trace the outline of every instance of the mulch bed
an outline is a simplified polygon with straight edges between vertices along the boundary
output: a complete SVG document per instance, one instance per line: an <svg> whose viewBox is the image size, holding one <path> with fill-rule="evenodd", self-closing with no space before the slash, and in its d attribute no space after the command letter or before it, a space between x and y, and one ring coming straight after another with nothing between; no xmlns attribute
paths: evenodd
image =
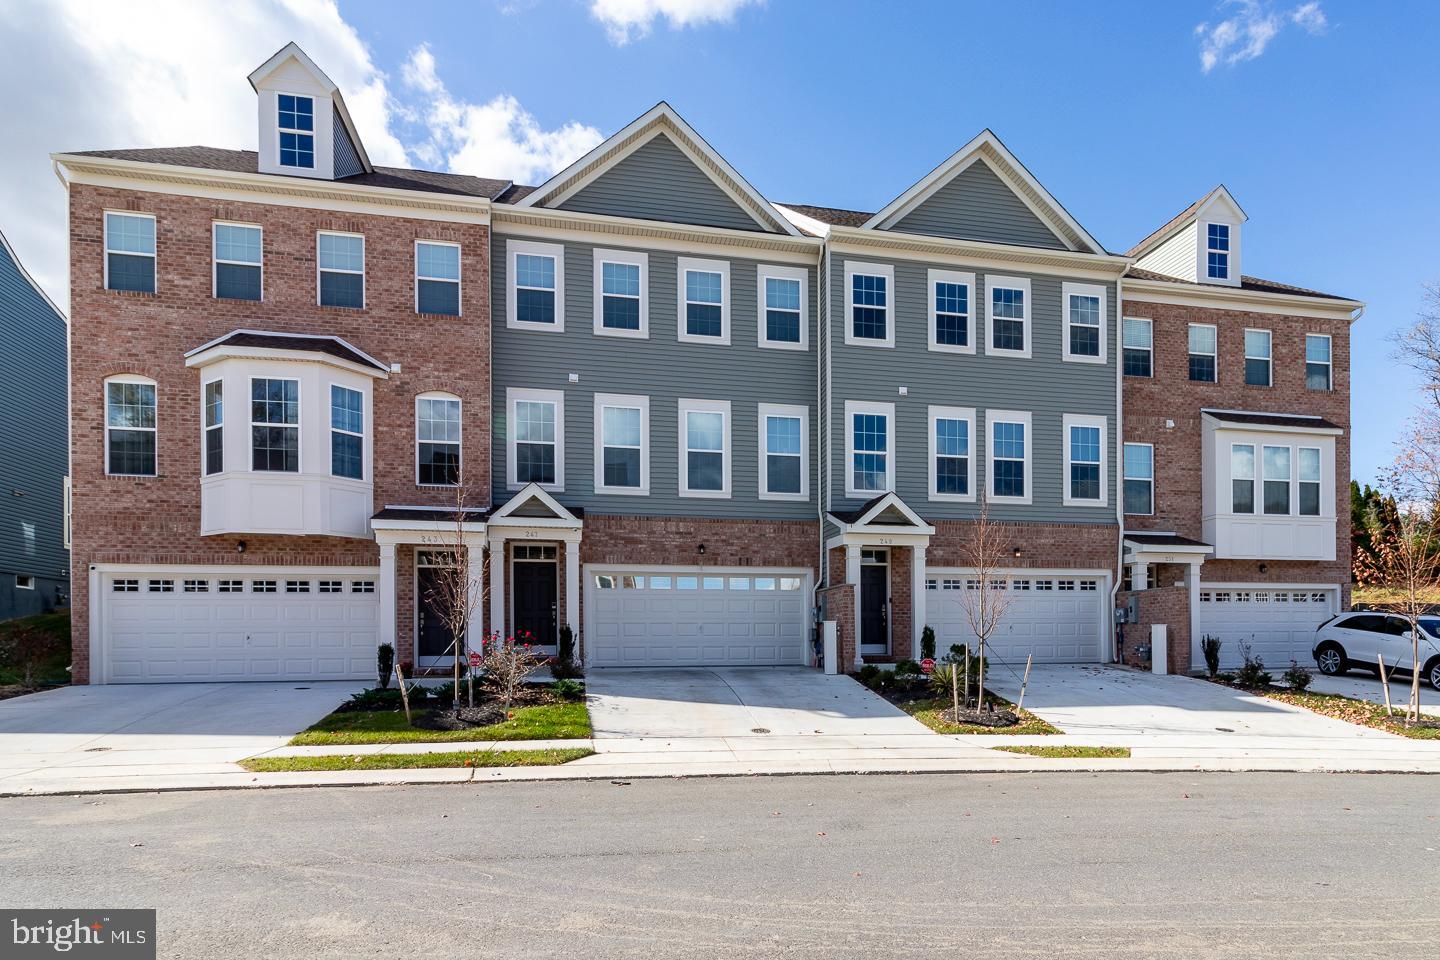
<svg viewBox="0 0 1440 960"><path fill-rule="evenodd" d="M962 707L958 714L953 708L941 711L940 716L945 722L960 725L971 725L995 728L1005 728L1015 726L1020 723L1020 718L1012 711L1003 709L979 711L973 708Z"/></svg>
<svg viewBox="0 0 1440 960"><path fill-rule="evenodd" d="M443 731L467 730L475 727L491 725L505 719L498 704L485 704L474 708L462 707L457 713L448 706L434 708L418 712L414 717L413 726L420 729Z"/></svg>
<svg viewBox="0 0 1440 960"><path fill-rule="evenodd" d="M958 714L952 709L943 709L939 715L946 723L986 727L1000 729L1016 726L1022 721L1014 711L1006 709L995 709L992 704L982 711L972 707L962 707ZM912 677L903 679L897 678L890 686L874 691L887 700L903 709L909 704L934 698L928 677Z"/></svg>

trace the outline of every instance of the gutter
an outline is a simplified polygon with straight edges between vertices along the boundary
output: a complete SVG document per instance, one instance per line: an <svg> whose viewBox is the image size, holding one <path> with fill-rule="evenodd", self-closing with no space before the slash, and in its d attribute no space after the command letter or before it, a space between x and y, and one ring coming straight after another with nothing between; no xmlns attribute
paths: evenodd
<svg viewBox="0 0 1440 960"><path fill-rule="evenodd" d="M1111 591L1110 615L1107 619L1112 662L1118 662L1121 654L1117 641L1117 628L1114 612L1123 580L1124 538L1124 458L1123 335L1124 312L1123 277L1116 279L1117 325L1116 344L1116 430L1114 476L1118 481L1115 485L1115 504L1117 523L1117 560L1116 575ZM1152 340L1152 364L1153 360L1153 344Z"/></svg>

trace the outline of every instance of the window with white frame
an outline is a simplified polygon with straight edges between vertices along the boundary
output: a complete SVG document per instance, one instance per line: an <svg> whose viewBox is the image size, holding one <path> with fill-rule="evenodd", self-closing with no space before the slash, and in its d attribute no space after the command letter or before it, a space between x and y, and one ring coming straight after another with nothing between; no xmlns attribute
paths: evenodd
<svg viewBox="0 0 1440 960"><path fill-rule="evenodd" d="M1125 443L1123 449L1124 513L1128 515L1152 515L1154 511L1154 449L1151 443Z"/></svg>
<svg viewBox="0 0 1440 960"><path fill-rule="evenodd" d="M223 380L214 380L203 384L203 435L204 474L211 475L222 472L224 468L224 447L223 424L224 415L223 392Z"/></svg>
<svg viewBox="0 0 1440 960"><path fill-rule="evenodd" d="M461 400L453 395L435 393L418 395L416 404L417 483L423 486L453 486L459 483L461 472Z"/></svg>
<svg viewBox="0 0 1440 960"><path fill-rule="evenodd" d="M434 241L417 241L415 247L415 308L417 313L447 316L461 316L461 246L457 243Z"/></svg>
<svg viewBox="0 0 1440 960"><path fill-rule="evenodd" d="M509 388L507 392L508 428L507 469L509 486L514 489L533 482L549 490L561 491L564 484L564 394L560 391Z"/></svg>
<svg viewBox="0 0 1440 960"><path fill-rule="evenodd" d="M300 447L299 436L299 381L292 379L251 377L251 432L252 470L264 472L299 472Z"/></svg>
<svg viewBox="0 0 1440 960"><path fill-rule="evenodd" d="M1003 411L987 411L990 441L990 481L989 498L994 501L1030 504L1032 495L1029 481L1031 453L1031 415L1027 412Z"/></svg>
<svg viewBox="0 0 1440 960"><path fill-rule="evenodd" d="M894 347L894 326L892 322L892 302L894 283L894 267L887 264L847 262L845 266L845 343Z"/></svg>
<svg viewBox="0 0 1440 960"><path fill-rule="evenodd" d="M1251 444L1231 444L1231 512L1237 514L1253 514L1255 510L1255 446Z"/></svg>
<svg viewBox="0 0 1440 960"><path fill-rule="evenodd" d="M1330 335L1307 334L1305 338L1306 359L1305 364L1306 384L1308 389L1326 391L1332 389L1332 370L1331 351L1332 341Z"/></svg>
<svg viewBox="0 0 1440 960"><path fill-rule="evenodd" d="M759 302L758 341L760 347L792 349L808 349L808 271L804 268L761 264L757 268L757 298Z"/></svg>
<svg viewBox="0 0 1440 960"><path fill-rule="evenodd" d="M1189 380L1196 382L1208 382L1213 383L1217 381L1217 326L1210 324L1188 324L1188 334Z"/></svg>
<svg viewBox="0 0 1440 960"><path fill-rule="evenodd" d="M1105 476L1107 419L1103 417L1065 414L1062 418L1066 472L1063 502L1068 505L1104 505L1108 500Z"/></svg>
<svg viewBox="0 0 1440 960"><path fill-rule="evenodd" d="M131 377L112 377L105 382L106 414L106 473L118 476L155 476L157 457L157 413L156 384L153 380Z"/></svg>
<svg viewBox="0 0 1440 960"><path fill-rule="evenodd" d="M1266 445L1262 447L1263 511L1265 515L1289 515L1291 511L1291 448L1287 446L1274 446Z"/></svg>
<svg viewBox="0 0 1440 960"><path fill-rule="evenodd" d="M278 161L281 166L310 169L315 167L314 121L314 101L312 97L286 94L277 94Z"/></svg>
<svg viewBox="0 0 1440 960"><path fill-rule="evenodd" d="M808 468L808 408L803 406L758 404L760 462L759 469L759 495L761 499L780 500L808 500L809 487Z"/></svg>
<svg viewBox="0 0 1440 960"><path fill-rule="evenodd" d="M1064 307L1064 360L1103 363L1107 357L1106 317L1107 309L1107 291L1102 285L1062 283L1062 300Z"/></svg>
<svg viewBox="0 0 1440 960"><path fill-rule="evenodd" d="M1122 323L1122 351L1123 375L1148 378L1153 376L1153 325L1151 319L1125 318Z"/></svg>
<svg viewBox="0 0 1440 960"><path fill-rule="evenodd" d="M364 237L356 234L321 232L317 235L318 267L318 301L320 306L363 309L365 301Z"/></svg>
<svg viewBox="0 0 1440 960"><path fill-rule="evenodd" d="M974 354L975 350L973 316L973 295L975 279L973 274L933 269L927 271L929 303L929 349L936 351Z"/></svg>
<svg viewBox="0 0 1440 960"><path fill-rule="evenodd" d="M1319 448L1301 447L1297 449L1298 469L1298 513L1302 516L1321 516L1321 452Z"/></svg>
<svg viewBox="0 0 1440 960"><path fill-rule="evenodd" d="M1029 279L995 276L986 276L986 283L989 291L988 334L986 353L1005 356L1029 357L1031 348L1030 315L1030 283Z"/></svg>
<svg viewBox="0 0 1440 960"><path fill-rule="evenodd" d="M594 333L603 335L648 337L648 255L642 252L597 249L593 251L594 273Z"/></svg>
<svg viewBox="0 0 1440 960"><path fill-rule="evenodd" d="M68 550L72 548L71 534L72 514L72 486L70 476L64 476L62 483L62 546Z"/></svg>
<svg viewBox="0 0 1440 960"><path fill-rule="evenodd" d="M364 479L364 397L360 391L332 383L330 391L331 431L331 472L334 476L359 480Z"/></svg>
<svg viewBox="0 0 1440 960"><path fill-rule="evenodd" d="M108 211L104 214L105 286L106 290L151 293L156 291L156 218L152 215Z"/></svg>
<svg viewBox="0 0 1440 960"><path fill-rule="evenodd" d="M973 440L974 434L975 412L973 408L930 406L929 412L930 465L929 470L929 496L930 500L975 501Z"/></svg>
<svg viewBox="0 0 1440 960"><path fill-rule="evenodd" d="M263 299L263 232L261 227L253 225L217 222L212 225L213 277L213 297L221 299L259 301Z"/></svg>
<svg viewBox="0 0 1440 960"><path fill-rule="evenodd" d="M677 322L678 339L684 341L728 344L730 340L730 267L729 261L682 258L677 258L677 296L679 307Z"/></svg>
<svg viewBox="0 0 1440 960"><path fill-rule="evenodd" d="M895 410L893 404L847 401L845 405L847 446L846 496L869 498L894 489L895 450L894 437Z"/></svg>
<svg viewBox="0 0 1440 960"><path fill-rule="evenodd" d="M595 425L595 490L602 493L645 494L649 493L649 397L605 394L594 395Z"/></svg>
<svg viewBox="0 0 1440 960"><path fill-rule="evenodd" d="M1231 228L1228 224L1214 223L1206 223L1206 234L1207 277L1211 279L1230 279L1230 250Z"/></svg>
<svg viewBox="0 0 1440 960"><path fill-rule="evenodd" d="M1271 356L1272 336L1270 330L1248 329L1244 331L1245 361L1245 381L1246 385L1269 387L1272 382Z"/></svg>
<svg viewBox="0 0 1440 960"><path fill-rule="evenodd" d="M506 301L507 327L562 332L564 328L564 249L562 245L524 240L506 239L508 263L508 287Z"/></svg>
<svg viewBox="0 0 1440 960"><path fill-rule="evenodd" d="M679 495L693 497L729 497L731 493L731 406L729 401L686 399L678 400L679 440Z"/></svg>

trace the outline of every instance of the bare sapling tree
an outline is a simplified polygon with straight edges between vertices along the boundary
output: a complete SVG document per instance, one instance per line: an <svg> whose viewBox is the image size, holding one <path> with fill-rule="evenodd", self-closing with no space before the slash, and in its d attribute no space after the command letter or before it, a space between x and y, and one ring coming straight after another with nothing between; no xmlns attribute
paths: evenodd
<svg viewBox="0 0 1440 960"><path fill-rule="evenodd" d="M1381 485L1393 502L1396 521L1394 534L1381 539L1375 544L1374 563L1380 586L1388 587L1397 597L1396 606L1410 626L1411 688L1406 714L1406 724L1419 721L1419 688L1423 669L1421 617L1431 611L1440 582L1440 456L1440 445L1430 427L1436 413L1426 410L1411 423L1399 445L1400 451Z"/></svg>
<svg viewBox="0 0 1440 960"><path fill-rule="evenodd" d="M503 637L496 632L485 645L482 682L499 703L503 715L508 716L519 692L530 675L541 666L543 659L533 652L528 643L517 643L514 636Z"/></svg>
<svg viewBox="0 0 1440 960"><path fill-rule="evenodd" d="M469 666L467 636L473 615L484 609L488 578L486 571L487 557L470 553L467 527L474 521L477 509L469 505L479 500L463 479L455 485L447 525L437 545L437 553L442 554L442 565L437 568L425 600L431 614L440 618L451 638L450 650L453 654L453 712L458 715L461 704L461 676L465 675L468 705L474 707L473 679Z"/></svg>
<svg viewBox="0 0 1440 960"><path fill-rule="evenodd" d="M965 590L961 592L962 607L970 629L977 639L977 713L985 709L984 675L986 663L986 650L989 639L1001 626L1013 601L1013 595L1008 588L1009 572L1006 562L1010 557L1011 548L1004 542L1002 527L989 520L988 507L982 506L978 519L971 525L961 550L965 565L972 571ZM967 683L969 671L967 663L966 670Z"/></svg>

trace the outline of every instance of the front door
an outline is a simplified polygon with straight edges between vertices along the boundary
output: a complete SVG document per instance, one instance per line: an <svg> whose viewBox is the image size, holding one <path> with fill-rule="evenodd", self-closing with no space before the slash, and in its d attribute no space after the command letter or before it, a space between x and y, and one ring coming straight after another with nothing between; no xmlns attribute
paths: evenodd
<svg viewBox="0 0 1440 960"><path fill-rule="evenodd" d="M867 563L861 566L860 594L861 598L861 647L888 649L888 563Z"/></svg>
<svg viewBox="0 0 1440 960"><path fill-rule="evenodd" d="M417 593L416 597L418 618L417 654L418 664L428 666L454 657L454 637L445 612L446 602L442 579L447 572L438 566L419 566L417 570Z"/></svg>
<svg viewBox="0 0 1440 960"><path fill-rule="evenodd" d="M553 561L516 561L513 565L514 634L517 642L526 642L541 646L554 646L557 641L557 564Z"/></svg>

